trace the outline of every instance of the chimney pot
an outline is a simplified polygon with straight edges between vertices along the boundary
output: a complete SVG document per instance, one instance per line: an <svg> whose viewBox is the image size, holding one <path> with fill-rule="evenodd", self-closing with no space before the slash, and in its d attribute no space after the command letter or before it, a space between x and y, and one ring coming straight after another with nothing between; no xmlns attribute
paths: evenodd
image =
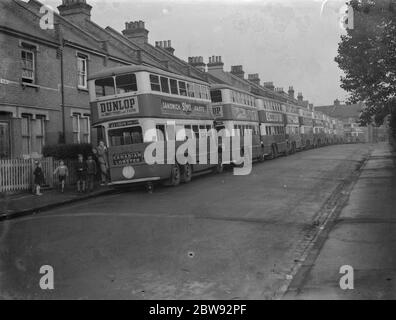
<svg viewBox="0 0 396 320"><path fill-rule="evenodd" d="M140 44L143 44L148 42L148 37L149 31L145 29L145 24L144 22L140 20L141 21L134 21L127 23L126 24L126 29L122 31L123 35L132 41L135 41Z"/></svg>

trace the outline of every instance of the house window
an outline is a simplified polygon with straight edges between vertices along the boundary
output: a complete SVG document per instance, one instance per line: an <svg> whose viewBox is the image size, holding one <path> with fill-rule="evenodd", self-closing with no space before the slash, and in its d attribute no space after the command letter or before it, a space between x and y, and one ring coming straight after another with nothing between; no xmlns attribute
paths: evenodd
<svg viewBox="0 0 396 320"><path fill-rule="evenodd" d="M78 80L78 87L83 89L87 89L87 65L88 61L87 57L82 55L78 55L77 60Z"/></svg>
<svg viewBox="0 0 396 320"><path fill-rule="evenodd" d="M9 123L7 122L0 122L0 159L5 159L10 157L10 140Z"/></svg>
<svg viewBox="0 0 396 320"><path fill-rule="evenodd" d="M22 82L31 83L35 83L35 53L33 50L27 49L22 49L21 53L22 67Z"/></svg>
<svg viewBox="0 0 396 320"><path fill-rule="evenodd" d="M88 115L83 115L79 114L75 113L77 114L73 114L72 118L73 136L73 143L79 144L82 143L90 143L90 119Z"/></svg>
<svg viewBox="0 0 396 320"><path fill-rule="evenodd" d="M29 115L22 115L21 121L21 125L22 145L22 153L23 155L27 155L31 153L31 116Z"/></svg>
<svg viewBox="0 0 396 320"><path fill-rule="evenodd" d="M45 142L45 118L40 116L37 116L35 122L35 130L34 130L36 138L36 150L38 154L42 154L42 152Z"/></svg>

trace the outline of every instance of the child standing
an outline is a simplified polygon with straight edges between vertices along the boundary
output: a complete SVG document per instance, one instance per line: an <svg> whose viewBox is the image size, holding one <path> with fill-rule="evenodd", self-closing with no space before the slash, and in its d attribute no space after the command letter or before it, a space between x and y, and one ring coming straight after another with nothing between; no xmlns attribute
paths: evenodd
<svg viewBox="0 0 396 320"><path fill-rule="evenodd" d="M45 184L44 183L44 175L41 164L40 162L36 161L35 163L36 167L33 173L34 175L35 193L37 196L41 196L42 195L41 190L41 185Z"/></svg>
<svg viewBox="0 0 396 320"><path fill-rule="evenodd" d="M77 180L77 192L85 192L86 186L86 170L87 172L86 164L84 161L83 156L84 155L80 154L78 156L78 161L76 166Z"/></svg>
<svg viewBox="0 0 396 320"><path fill-rule="evenodd" d="M58 174L60 186L61 186L61 190L62 194L64 192L65 184L66 179L68 175L68 169L66 165L65 166L64 161L60 161L60 165L58 166L54 172L54 175Z"/></svg>
<svg viewBox="0 0 396 320"><path fill-rule="evenodd" d="M97 166L95 161L94 161L92 156L88 156L87 165L87 188L88 188L90 192L92 192L94 188L94 185L95 177L97 173Z"/></svg>

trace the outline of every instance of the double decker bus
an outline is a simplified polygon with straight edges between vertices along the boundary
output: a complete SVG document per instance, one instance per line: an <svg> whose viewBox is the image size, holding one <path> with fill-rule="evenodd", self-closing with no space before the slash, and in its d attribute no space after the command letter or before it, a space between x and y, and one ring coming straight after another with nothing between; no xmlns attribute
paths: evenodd
<svg viewBox="0 0 396 320"><path fill-rule="evenodd" d="M287 154L287 148L284 113L282 109L282 104L274 100L266 98L259 98L255 101L259 111L260 131L262 141L265 155L272 159L276 158L280 154Z"/></svg>
<svg viewBox="0 0 396 320"><path fill-rule="evenodd" d="M255 96L248 92L223 84L213 84L211 88L212 111L215 121L214 120L215 128L219 131L224 130L226 134L230 136L230 138L239 136L240 144L233 144L231 138L230 154L229 159L223 159L223 164L234 164L239 161L234 156L243 157L245 150L243 150L244 140L244 136L247 130L251 130L252 136L252 160L264 160L264 150L260 139L258 111L255 105Z"/></svg>
<svg viewBox="0 0 396 320"><path fill-rule="evenodd" d="M299 107L289 104L284 104L283 106L285 122L286 136L287 149L288 153L294 153L298 150L302 150L302 140L300 134Z"/></svg>
<svg viewBox="0 0 396 320"><path fill-rule="evenodd" d="M209 83L164 71L160 69L141 65L129 65L104 70L89 77L89 89L90 93L93 127L101 127L104 132L104 140L108 147L108 160L110 171L111 185L117 185L130 184L142 182L149 183L160 180L166 180L171 185L176 186L183 182L189 182L195 172L206 170L218 165L207 161L199 163L201 152L210 157L208 150L217 150L217 139L211 138L210 132L213 128L213 118L210 106L210 98ZM166 152L174 147L174 151L188 139L192 139L198 149L200 139L209 140L206 150L197 150L195 159L191 159L185 163L179 164L175 157L177 152ZM158 156L157 152L164 158L153 165L145 160L145 151L154 142L161 142L164 150L156 150L150 155ZM215 144L215 148L210 149L210 143Z"/></svg>
<svg viewBox="0 0 396 320"><path fill-rule="evenodd" d="M305 149L309 149L313 147L314 138L313 133L313 112L306 109L300 108L299 113L300 129L300 133L302 141L303 148Z"/></svg>

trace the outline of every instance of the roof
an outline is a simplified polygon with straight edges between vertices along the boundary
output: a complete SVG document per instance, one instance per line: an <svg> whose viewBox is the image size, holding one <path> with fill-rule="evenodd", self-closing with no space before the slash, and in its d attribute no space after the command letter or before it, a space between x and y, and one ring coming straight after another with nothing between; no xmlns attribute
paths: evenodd
<svg viewBox="0 0 396 320"><path fill-rule="evenodd" d="M174 78L181 79L186 81L190 81L204 85L209 85L206 82L192 78L173 73L165 71L161 69L144 65L128 65L124 66L103 69L102 71L95 73L90 76L88 80L90 80L112 76L122 74L138 72L150 72L161 75Z"/></svg>
<svg viewBox="0 0 396 320"><path fill-rule="evenodd" d="M315 111L319 111L329 116L341 119L354 118L358 118L361 111L363 107L363 104L359 103L360 104L342 105L317 106L315 107Z"/></svg>

